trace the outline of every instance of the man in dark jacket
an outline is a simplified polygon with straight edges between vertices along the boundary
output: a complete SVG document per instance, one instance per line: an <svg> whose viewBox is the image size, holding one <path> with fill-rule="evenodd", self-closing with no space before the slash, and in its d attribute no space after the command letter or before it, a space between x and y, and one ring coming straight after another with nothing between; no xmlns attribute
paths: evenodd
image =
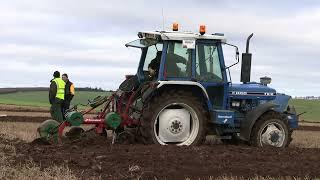
<svg viewBox="0 0 320 180"><path fill-rule="evenodd" d="M64 118L61 110L63 101L64 101L65 91L65 82L60 78L60 74L59 71L55 71L53 75L55 77L51 81L49 92L49 101L51 105L50 111L52 119L62 122Z"/></svg>
<svg viewBox="0 0 320 180"><path fill-rule="evenodd" d="M70 107L71 100L72 100L75 94L75 89L73 84L70 80L69 82L68 76L67 74L63 74L62 77L63 81L66 83L65 90L65 96L63 104L63 107L62 110L64 114Z"/></svg>
<svg viewBox="0 0 320 180"><path fill-rule="evenodd" d="M149 65L148 64L149 77L146 79L150 80L153 80L157 78L158 76L160 66L161 58L162 51L158 51L156 57L152 60L151 61Z"/></svg>

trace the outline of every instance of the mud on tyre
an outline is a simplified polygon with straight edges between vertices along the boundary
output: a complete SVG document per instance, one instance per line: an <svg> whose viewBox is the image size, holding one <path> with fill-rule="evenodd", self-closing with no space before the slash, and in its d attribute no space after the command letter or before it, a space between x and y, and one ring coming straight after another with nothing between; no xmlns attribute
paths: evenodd
<svg viewBox="0 0 320 180"><path fill-rule="evenodd" d="M159 95L154 97L145 104L143 110L140 129L141 135L143 139L146 144L160 144L164 145L168 144L183 145L198 145L203 143L205 139L206 133L206 129L208 120L208 116L203 105L198 98L193 96L192 93L180 90L173 90L164 92ZM184 123L181 117L177 116L160 123L159 117L168 112L167 110L171 110L174 109L174 110L181 109L185 109L189 114L190 120L190 124ZM184 129L184 127L189 127L189 136L185 137L184 140L171 142L169 141L163 141L159 135L161 130L169 134L174 136L174 134L185 133L187 128Z"/></svg>

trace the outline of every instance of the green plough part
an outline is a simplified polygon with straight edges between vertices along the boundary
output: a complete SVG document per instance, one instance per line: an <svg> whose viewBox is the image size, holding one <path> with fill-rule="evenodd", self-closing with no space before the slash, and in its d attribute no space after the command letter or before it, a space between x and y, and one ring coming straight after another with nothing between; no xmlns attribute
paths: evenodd
<svg viewBox="0 0 320 180"><path fill-rule="evenodd" d="M44 139L44 140L49 142L58 143L58 130L60 123L54 120L50 119L41 123L37 130L40 136L40 138Z"/></svg>
<svg viewBox="0 0 320 180"><path fill-rule="evenodd" d="M84 118L82 114L81 113L76 111L71 111L73 112L68 112L66 115L66 121L70 123L73 126L79 126L84 122Z"/></svg>
<svg viewBox="0 0 320 180"><path fill-rule="evenodd" d="M105 118L105 123L107 126L112 128L115 129L119 127L121 123L121 119L120 115L114 112L111 112L107 114Z"/></svg>

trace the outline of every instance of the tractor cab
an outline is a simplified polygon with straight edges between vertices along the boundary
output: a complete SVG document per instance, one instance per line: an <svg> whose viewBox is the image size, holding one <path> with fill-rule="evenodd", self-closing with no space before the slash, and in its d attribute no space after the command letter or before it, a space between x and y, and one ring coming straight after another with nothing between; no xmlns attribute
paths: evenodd
<svg viewBox="0 0 320 180"><path fill-rule="evenodd" d="M158 81L161 87L164 84L171 84L196 85L204 94L209 100L209 104L210 108L223 108L227 106L228 82L221 44L227 42L223 34L205 34L205 32L196 33L172 31L155 31L153 32L139 32L138 35L139 39L126 44L127 47L131 47L140 48L142 52L137 74L139 82L152 81Z"/></svg>

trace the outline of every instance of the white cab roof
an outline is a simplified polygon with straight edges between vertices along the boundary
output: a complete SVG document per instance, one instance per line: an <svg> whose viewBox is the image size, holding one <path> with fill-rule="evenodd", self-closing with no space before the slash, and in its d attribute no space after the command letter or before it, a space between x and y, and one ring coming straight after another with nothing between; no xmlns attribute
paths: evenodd
<svg viewBox="0 0 320 180"><path fill-rule="evenodd" d="M194 39L194 40L198 39L217 40L224 42L226 42L226 39L224 35L220 34L206 34L202 35L198 33L188 32L170 31L142 31L144 32L139 32L143 37L150 38L160 38L160 36L162 40L189 40Z"/></svg>

